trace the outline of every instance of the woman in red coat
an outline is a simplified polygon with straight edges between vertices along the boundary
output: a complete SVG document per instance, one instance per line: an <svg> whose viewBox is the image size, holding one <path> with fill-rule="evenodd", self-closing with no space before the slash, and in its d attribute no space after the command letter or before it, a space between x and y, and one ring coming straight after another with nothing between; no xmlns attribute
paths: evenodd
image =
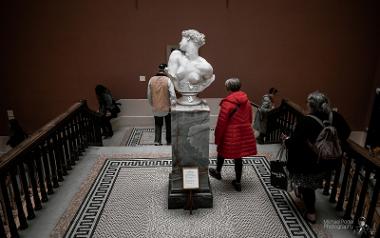
<svg viewBox="0 0 380 238"><path fill-rule="evenodd" d="M225 85L229 95L220 102L220 110L215 131L215 143L217 146L218 157L217 158L217 169L210 168L209 172L211 176L221 181L221 171L225 158L234 159L236 178L236 180L231 181L236 191L241 191L242 161L242 157L257 154L256 143L252 127L252 107L245 92L240 91L241 85L239 78L233 78L226 80Z"/></svg>

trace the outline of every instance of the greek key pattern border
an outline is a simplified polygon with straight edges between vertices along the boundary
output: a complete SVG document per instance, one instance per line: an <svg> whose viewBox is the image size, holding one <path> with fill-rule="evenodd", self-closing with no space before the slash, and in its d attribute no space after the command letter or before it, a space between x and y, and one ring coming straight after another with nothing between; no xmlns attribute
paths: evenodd
<svg viewBox="0 0 380 238"><path fill-rule="evenodd" d="M143 133L146 132L154 133L154 128L133 128L131 133L127 141L126 146L139 146L142 136Z"/></svg>
<svg viewBox="0 0 380 238"><path fill-rule="evenodd" d="M142 137L142 136L144 132L153 133L154 133L154 128L136 128L134 127L131 132L130 135L125 144L125 146L133 146L131 147L138 146L142 146L140 145ZM210 128L210 133L213 133L215 129L216 128ZM152 143L153 145L153 142Z"/></svg>
<svg viewBox="0 0 380 238"><path fill-rule="evenodd" d="M112 190L113 185L117 177L120 168L125 167L137 168L146 167L171 167L171 159L159 159L155 160L149 159L134 159L116 160L108 159L105 163L94 184L90 190L67 231L65 237L79 237L77 238L91 237L95 229L108 197ZM268 161L263 157L260 156L256 157L245 157L243 163L246 166L252 165L256 172L281 221L283 226L290 237L316 237L316 235L312 230L308 224L302 217L290 196L285 192L271 186L270 181L270 169ZM234 166L233 160L226 159L224 165L227 166ZM210 159L210 165L216 165L216 158Z"/></svg>
<svg viewBox="0 0 380 238"><path fill-rule="evenodd" d="M116 162L107 160L103 166L101 171L93 185L87 195L78 212L71 225L66 233L65 237L91 237L93 231L97 223L99 216L100 216L109 194L112 190L113 185L119 171L120 167L120 162Z"/></svg>
<svg viewBox="0 0 380 238"><path fill-rule="evenodd" d="M292 199L288 193L282 190L276 188L271 185L270 170L270 166L268 161L264 158L258 159L253 158L244 160L244 165L251 164L255 170L275 209L280 218L285 229L288 233L289 237L318 237L315 233L304 219L297 208Z"/></svg>

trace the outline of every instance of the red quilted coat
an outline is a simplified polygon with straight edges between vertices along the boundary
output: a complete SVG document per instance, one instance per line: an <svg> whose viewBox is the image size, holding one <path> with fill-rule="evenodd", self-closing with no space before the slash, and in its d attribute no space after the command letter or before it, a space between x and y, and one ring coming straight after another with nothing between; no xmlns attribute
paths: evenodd
<svg viewBox="0 0 380 238"><path fill-rule="evenodd" d="M252 124L252 108L246 94L241 91L231 93L220 102L220 110L215 131L215 144L217 144L217 150L219 155L225 158L234 159L257 154L256 141L251 124Z"/></svg>

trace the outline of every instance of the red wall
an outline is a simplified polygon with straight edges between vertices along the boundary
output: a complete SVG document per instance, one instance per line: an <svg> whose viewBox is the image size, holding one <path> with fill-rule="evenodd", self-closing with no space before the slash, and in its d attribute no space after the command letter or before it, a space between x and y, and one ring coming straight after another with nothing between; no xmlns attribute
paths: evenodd
<svg viewBox="0 0 380 238"><path fill-rule="evenodd" d="M376 1L313 1L205 0L183 1L174 0L84 1L4 1L0 2L2 29L1 45L0 96L0 134L7 134L5 109L13 109L21 124L31 133L64 111L77 100L87 98L91 107L95 109L97 104L94 93L94 86L99 83L108 86L116 98L145 98L147 82L139 82L139 75L145 75L147 79L155 73L159 63L166 61L166 46L179 43L182 29L195 28L206 35L206 45L201 48L201 55L213 65L217 80L200 96L205 97L225 97L224 80L233 76L241 78L244 89L256 103L269 87L275 86L280 90L279 97L286 97L303 106L308 93L317 89L325 92L348 120L354 130L364 129L367 125L371 98L379 54L379 7Z"/></svg>

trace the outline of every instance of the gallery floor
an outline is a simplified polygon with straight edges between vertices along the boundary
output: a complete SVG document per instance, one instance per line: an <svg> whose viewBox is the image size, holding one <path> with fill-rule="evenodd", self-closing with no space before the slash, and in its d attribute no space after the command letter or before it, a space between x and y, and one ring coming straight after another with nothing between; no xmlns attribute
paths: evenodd
<svg viewBox="0 0 380 238"><path fill-rule="evenodd" d="M210 179L214 197L214 209L196 209L191 216L188 210L179 209L175 210L167 210L168 175L171 164L171 147L166 145L160 146L153 146L153 119L147 99L121 99L122 107L118 118L112 120L114 131L113 137L103 140L103 147L89 147L53 194L49 196L49 201L43 204L43 209L36 212L36 218L27 222L29 226L26 230L20 231L20 236L27 238L64 237L343 237L356 237L352 231L346 226L341 214L335 212L335 204L329 203L327 197L323 195L321 190L317 190L317 203L318 219L316 224L309 224L302 217L303 203L291 193L274 190L268 183L268 161L274 158L280 147L278 144L266 145L258 145L258 156L244 159L243 180L243 191L239 193L234 191L231 184L234 174L231 161L226 161L222 181ZM215 127L219 106L220 98L208 98L207 101L210 106L210 120L211 128ZM216 149L214 144L210 144L210 167L215 165ZM0 155L11 149L5 145L6 137L0 137ZM352 132L351 137L360 144L365 137L359 132ZM213 128L210 132L210 143L214 141Z"/></svg>
<svg viewBox="0 0 380 238"><path fill-rule="evenodd" d="M328 225L340 220L342 215L335 212L334 205L328 202L328 197L322 195L322 191L317 191L317 200L318 220L316 224L308 224L302 217L302 202L290 194L268 188L267 184L268 160L273 159L280 145L258 145L259 156L245 159L243 178L243 191L239 193L234 191L230 183L234 174L232 164L227 161L222 182L211 179L214 197L214 209L196 209L191 216L188 210L170 210L166 209L167 197L167 176L170 170L171 147L166 145L160 146L152 145L153 128L116 127L114 137L104 140L104 147L89 147L61 185L38 212L36 218L29 222L29 228L20 232L21 237L41 238L46 237L206 237L296 237L300 235L306 237L355 237L349 229L333 227ZM215 163L216 149L214 144L210 144L210 155L211 167ZM211 131L210 136L211 141L213 136Z"/></svg>

